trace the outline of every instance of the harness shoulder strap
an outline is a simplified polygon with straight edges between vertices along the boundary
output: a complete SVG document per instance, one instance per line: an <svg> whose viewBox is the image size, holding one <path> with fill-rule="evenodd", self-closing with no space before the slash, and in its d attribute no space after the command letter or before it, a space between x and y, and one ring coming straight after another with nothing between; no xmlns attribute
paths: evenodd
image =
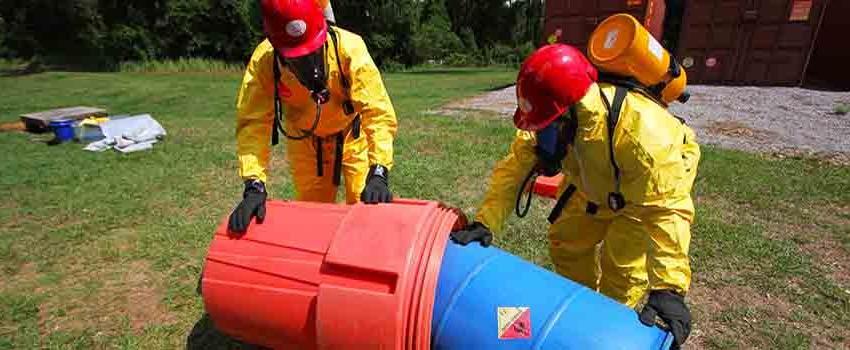
<svg viewBox="0 0 850 350"><path fill-rule="evenodd" d="M627 88L617 86L613 102L607 119L608 127L608 131L609 137L612 141L608 144L613 146L613 141L614 136L616 127L619 121L620 116L623 105L628 92ZM613 147L608 147L611 148L613 151Z"/></svg>
<svg viewBox="0 0 850 350"><path fill-rule="evenodd" d="M618 190L619 192L620 176L620 170L614 155L615 133L616 129L621 113L621 112L628 90L625 88L617 86L614 99L608 118L609 149L610 159L615 172L615 179L617 182Z"/></svg>
<svg viewBox="0 0 850 350"><path fill-rule="evenodd" d="M273 73L274 99L273 103L274 105L273 128L272 133L272 146L278 145L280 136L279 131L282 127L281 121L282 109L278 85L281 78L281 73L279 65L279 59L277 50L273 50Z"/></svg>
<svg viewBox="0 0 850 350"><path fill-rule="evenodd" d="M618 123L623 105L629 89L626 87L615 85L615 94L613 103L609 103L607 98L600 88L600 94L608 112L606 118L608 135L609 159L613 170L615 182L615 192L610 193L608 198L609 206L612 210L617 211L621 209L625 206L625 199L620 191L621 183L621 178L620 169L616 161L614 151L616 127Z"/></svg>
<svg viewBox="0 0 850 350"><path fill-rule="evenodd" d="M576 134L577 136L578 122L578 114L577 109L575 105L571 105L569 109L570 116L565 127L563 133L564 141L566 146L570 146L574 145Z"/></svg>
<svg viewBox="0 0 850 350"><path fill-rule="evenodd" d="M615 172L615 180L619 183L619 167L616 162L614 155L614 146L615 140L614 138L616 129L624 102L628 92L627 87L615 86L616 88L613 103L610 103L602 90L600 88L600 94L608 112L606 117L607 125L607 131L609 139L609 153L610 161Z"/></svg>
<svg viewBox="0 0 850 350"><path fill-rule="evenodd" d="M574 194L577 189L576 185L570 184L559 197L557 201L555 206L550 214L547 219L550 224L554 224L560 216L562 212L571 198Z"/></svg>
<svg viewBox="0 0 850 350"><path fill-rule="evenodd" d="M340 72L340 76L343 87L346 91L346 93L348 96L351 85L342 67L342 58L340 54L339 47L339 43L338 34L335 28L329 26L328 33L332 40L335 49L337 65Z"/></svg>
<svg viewBox="0 0 850 350"><path fill-rule="evenodd" d="M342 66L342 57L339 48L340 48L337 29L329 25L329 34L333 43L336 55L337 66L340 73L340 79L345 91L346 99L342 104L343 110L346 115L350 115L355 113L355 109L351 99L351 84ZM360 120L359 116L356 116L354 122L355 138L359 138Z"/></svg>

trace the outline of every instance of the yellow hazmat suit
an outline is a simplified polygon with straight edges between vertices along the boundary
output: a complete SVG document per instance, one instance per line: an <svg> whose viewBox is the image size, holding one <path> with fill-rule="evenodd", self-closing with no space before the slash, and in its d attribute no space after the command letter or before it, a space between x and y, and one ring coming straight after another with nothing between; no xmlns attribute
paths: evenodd
<svg viewBox="0 0 850 350"><path fill-rule="evenodd" d="M614 97L615 86L595 83L576 106L578 126L574 143L563 163L565 178L558 191L562 194L571 183L577 190L549 230L550 254L558 273L632 307L636 305L648 290L672 290L684 295L688 291L691 275L688 255L691 225L694 217L694 207L690 194L696 174L700 153L693 131L655 102L638 92L629 92L625 100L614 135L614 155L620 169L621 181L620 191L628 203L624 209L614 212L607 205L608 194L615 191L614 171L610 161L606 118L607 110L600 95L600 87L610 102ZM537 162L535 133L519 130L508 156L497 164L491 178L490 187L475 219L497 234L502 233L504 222L513 210L518 187ZM599 207L595 214L589 213L588 202Z"/></svg>
<svg viewBox="0 0 850 350"><path fill-rule="evenodd" d="M342 176L344 180L347 204L357 203L365 184L370 165L382 165L391 170L393 163L393 142L397 128L396 115L377 68L367 50L362 38L357 35L335 27L329 27L338 34L339 49L335 48L329 34L325 51L330 101L322 106L321 118L313 136L302 140L286 140L286 153L296 192L296 199L302 201L335 202L337 189L333 182L333 167L337 137L345 140L342 152ZM274 49L267 39L256 48L246 70L237 101L237 138L240 175L244 180L257 179L267 183L274 113L273 57ZM288 69L281 66L281 79L278 83L284 114L284 128L290 134L301 135L304 130L311 130L316 114L316 106L309 92ZM362 118L360 137L356 139L352 125L357 112ZM346 115L343 109L343 102L351 98L356 114ZM344 90L337 58L351 86L349 91ZM322 176L318 176L318 160L321 159Z"/></svg>

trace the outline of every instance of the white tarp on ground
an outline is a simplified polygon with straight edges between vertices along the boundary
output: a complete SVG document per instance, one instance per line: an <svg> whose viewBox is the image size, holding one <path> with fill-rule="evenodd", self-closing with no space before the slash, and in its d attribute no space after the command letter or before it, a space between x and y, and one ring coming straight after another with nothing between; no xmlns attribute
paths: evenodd
<svg viewBox="0 0 850 350"><path fill-rule="evenodd" d="M123 153L129 153L151 149L154 144L166 136L166 131L150 114L144 114L123 118L117 117L99 125L102 133L105 137L104 139L90 144L84 150L100 152L110 149L114 149Z"/></svg>

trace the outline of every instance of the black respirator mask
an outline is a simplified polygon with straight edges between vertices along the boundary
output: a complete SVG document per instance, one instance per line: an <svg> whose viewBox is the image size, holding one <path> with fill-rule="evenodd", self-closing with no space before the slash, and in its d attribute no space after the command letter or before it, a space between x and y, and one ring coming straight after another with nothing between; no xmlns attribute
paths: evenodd
<svg viewBox="0 0 850 350"><path fill-rule="evenodd" d="M566 148L569 141L564 136L564 128L568 127L565 118L560 118L553 122L547 127L536 132L537 145L536 146L536 151L539 161L537 167L537 171L544 176L554 176L561 172L561 163L566 154Z"/></svg>
<svg viewBox="0 0 850 350"><path fill-rule="evenodd" d="M330 99L330 93L327 86L327 68L325 58L325 46L310 54L295 58L288 58L284 60L285 64L296 77L301 84L310 91L313 99L318 103L322 104L327 103Z"/></svg>

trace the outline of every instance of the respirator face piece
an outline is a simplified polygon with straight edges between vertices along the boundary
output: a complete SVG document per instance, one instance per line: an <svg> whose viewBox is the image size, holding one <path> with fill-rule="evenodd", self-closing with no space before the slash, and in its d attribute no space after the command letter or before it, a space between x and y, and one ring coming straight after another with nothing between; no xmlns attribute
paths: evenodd
<svg viewBox="0 0 850 350"><path fill-rule="evenodd" d="M323 104L329 101L330 97L330 93L327 86L327 67L325 59L325 47L322 48L310 54L295 58L288 58L284 60L285 64L293 73L301 84L310 91L313 99L319 103Z"/></svg>

